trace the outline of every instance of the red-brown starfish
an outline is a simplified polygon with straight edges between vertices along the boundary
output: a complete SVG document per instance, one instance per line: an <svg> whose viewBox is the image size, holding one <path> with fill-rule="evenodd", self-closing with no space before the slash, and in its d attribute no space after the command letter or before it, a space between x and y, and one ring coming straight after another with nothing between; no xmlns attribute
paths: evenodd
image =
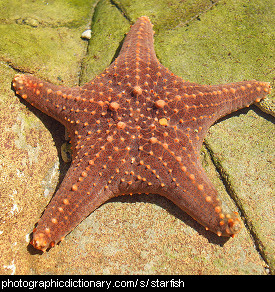
<svg viewBox="0 0 275 292"><path fill-rule="evenodd" d="M45 250L61 240L88 215L106 201L115 196L133 193L152 193L167 197L208 229L220 236L232 236L240 230L241 222L237 214L225 212L218 197L218 193L204 172L199 159L199 155L203 140L210 126L221 117L258 101L270 92L269 82L248 81L216 86L200 85L182 80L158 62L154 51L152 26L148 17L140 17L132 27L125 40L119 56L104 72L82 87L68 88L57 86L28 75L16 75L12 83L16 93L40 110L64 124L70 134L73 151L73 161L60 187L45 210L34 231L32 243L35 248Z"/></svg>

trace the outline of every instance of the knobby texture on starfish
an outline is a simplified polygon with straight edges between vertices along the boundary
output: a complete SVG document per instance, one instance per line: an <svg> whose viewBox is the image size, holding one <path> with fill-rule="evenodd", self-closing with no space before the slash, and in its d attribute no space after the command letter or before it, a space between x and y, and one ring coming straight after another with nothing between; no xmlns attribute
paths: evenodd
<svg viewBox="0 0 275 292"><path fill-rule="evenodd" d="M34 106L65 125L70 135L73 151L73 161L61 185L45 210L34 231L32 243L35 248L45 250L61 240L86 217L99 206L114 196L136 193L150 193L165 196L203 225L220 236L232 236L240 230L241 221L236 213L225 213L216 190L206 175L199 160L199 154L205 136L210 126L221 117L258 101L270 92L269 82L247 81L222 85L210 86L187 82L173 74L157 60L153 45L153 34L152 25L148 17L140 17L128 33L118 57L104 72L82 87L66 88L54 85L30 75L16 75L13 81L13 86L17 94Z"/></svg>

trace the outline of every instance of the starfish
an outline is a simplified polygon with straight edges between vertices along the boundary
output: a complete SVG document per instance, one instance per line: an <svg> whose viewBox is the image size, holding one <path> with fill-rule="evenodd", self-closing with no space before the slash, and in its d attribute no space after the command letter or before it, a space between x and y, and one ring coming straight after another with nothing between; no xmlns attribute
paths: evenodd
<svg viewBox="0 0 275 292"><path fill-rule="evenodd" d="M225 210L215 188L204 172L199 157L203 141L210 126L223 116L260 100L270 92L270 83L255 81L246 81L222 85L201 85L187 81L173 74L158 61L154 50L152 25L148 17L144 16L138 19L127 35L119 55L111 65L91 81L80 87L67 88L48 83L30 75L16 75L13 81L15 92L32 105L60 122L66 127L71 139L73 152L71 165L61 185L45 210L33 232L32 245L37 249L44 251L58 243L74 228L93 211L109 199L118 195L138 193L150 193L165 196L205 227L220 236L232 236L241 230L241 220L238 214Z"/></svg>

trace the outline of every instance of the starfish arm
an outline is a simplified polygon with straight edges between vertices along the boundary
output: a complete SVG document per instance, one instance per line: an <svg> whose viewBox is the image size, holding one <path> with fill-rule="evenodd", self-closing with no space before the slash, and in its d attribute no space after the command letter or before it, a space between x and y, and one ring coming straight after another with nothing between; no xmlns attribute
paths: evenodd
<svg viewBox="0 0 275 292"><path fill-rule="evenodd" d="M195 151L194 146L188 138L172 128L167 128L165 133L156 130L153 137L149 131L146 138L144 134L142 146L139 147L139 151L135 158L135 163L128 167L133 176L127 179L128 185L125 183L126 188L121 192L140 193L153 193L163 195L172 201L183 210L208 229L220 236L232 236L240 230L241 224L239 217L228 209L225 204L221 204L218 193L213 185L206 175L199 160L198 155Z"/></svg>
<svg viewBox="0 0 275 292"><path fill-rule="evenodd" d="M39 221L37 226L34 231L32 243L35 248L45 250L61 240L76 226L92 212L109 199L120 194L119 185L125 180L120 178L127 175L130 164L131 151L129 146L131 140L128 134L123 131L123 127L120 129L115 126L107 129L102 124L102 128L88 134L79 130L81 135L75 135L72 140L73 154L73 161L60 187L52 199ZM116 135L121 137L120 142L115 139ZM86 139L81 138L87 134ZM107 131L109 135L104 134Z"/></svg>
<svg viewBox="0 0 275 292"><path fill-rule="evenodd" d="M131 28L126 37L122 47L119 55L118 60L123 62L127 61L130 62L134 59L138 61L144 60L148 59L148 57L158 63L159 63L156 56L154 48L154 40L153 38L154 32L152 28L153 26L150 21L148 17L144 16L139 18L136 22ZM138 59L135 57L138 56Z"/></svg>
<svg viewBox="0 0 275 292"><path fill-rule="evenodd" d="M271 88L269 82L261 82L253 80L254 81L243 81L229 84L209 86L203 85L187 86L183 83L181 91L183 105L188 105L189 107L193 107L196 112L201 111L202 114L208 115L209 119L208 125L212 125L218 119L239 109L250 106L253 102L258 102L271 92Z"/></svg>
<svg viewBox="0 0 275 292"><path fill-rule="evenodd" d="M114 196L111 190L105 187L107 182L99 176L98 172L94 171L93 173L84 171L80 172L77 168L77 163L73 163L66 175L60 187L52 199L39 220L33 232L33 238L31 244L37 249L44 251L48 248L53 246L60 241L83 220L93 211L109 199Z"/></svg>
<svg viewBox="0 0 275 292"><path fill-rule="evenodd" d="M191 167L192 163L188 163L187 167L183 166L181 167L182 171L178 170L173 172L174 188L169 188L164 195L165 196L172 201L179 207L206 228L206 230L210 230L220 236L234 236L234 234L238 233L241 227L241 221L238 215L230 210L224 203L222 204L217 191L206 175L199 161L197 161L196 166Z"/></svg>
<svg viewBox="0 0 275 292"><path fill-rule="evenodd" d="M190 135L190 140L193 140L193 144L196 144L194 150L199 151L209 127L222 117L233 112L250 105L254 102L258 102L271 92L270 84L266 82L252 81L245 81L222 85L216 85L212 86L200 85L188 82L182 82L177 80L178 82L174 88L178 94L168 101L171 105L170 108L177 112L175 113L172 121L173 125L177 125L178 130L184 133L188 131L188 135Z"/></svg>
<svg viewBox="0 0 275 292"><path fill-rule="evenodd" d="M72 110L79 100L85 93L84 89L82 93L81 87L69 88L55 85L45 81L41 80L34 76L26 74L19 74L14 77L12 84L17 94L32 105L46 114L56 119L60 122L66 126L70 125L70 121L66 118L73 115Z"/></svg>
<svg viewBox="0 0 275 292"><path fill-rule="evenodd" d="M218 119L239 109L250 106L253 102L258 102L266 96L271 90L269 82L263 82L252 80L254 81L244 81L233 83L208 87L205 92L198 92L198 95L202 97L198 99L204 104L212 107L212 112L216 114L212 117L214 117L215 121Z"/></svg>

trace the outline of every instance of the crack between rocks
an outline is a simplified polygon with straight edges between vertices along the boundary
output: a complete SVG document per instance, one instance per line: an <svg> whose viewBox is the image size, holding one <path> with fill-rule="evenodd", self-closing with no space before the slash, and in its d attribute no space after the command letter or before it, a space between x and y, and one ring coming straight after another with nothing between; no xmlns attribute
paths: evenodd
<svg viewBox="0 0 275 292"><path fill-rule="evenodd" d="M2 57L0 57L0 62L1 62L17 73L28 74L32 74L36 72L36 70L29 69L23 68L19 66L17 66L13 63L11 59Z"/></svg>
<svg viewBox="0 0 275 292"><path fill-rule="evenodd" d="M196 20L201 20L198 18L203 15L209 11L214 7L221 1L218 0L214 1L214 0L209 1L211 2L209 6L199 13L195 15L185 22L181 23L178 25L174 27L174 28L182 26L189 26L192 22ZM127 21L129 21L131 25L133 25L135 21L131 19L126 10L121 4L114 0L109 0L111 4L117 8L119 10L123 17L127 19Z"/></svg>
<svg viewBox="0 0 275 292"><path fill-rule="evenodd" d="M175 28L184 26L188 26L193 22L197 20L200 20L200 17L205 14L212 9L221 1L217 0L219 1L213 1L211 0L211 2L209 6L207 7L202 11L192 17L191 18L184 22L179 24L180 25L175 26Z"/></svg>
<svg viewBox="0 0 275 292"><path fill-rule="evenodd" d="M126 20L130 22L131 25L135 23L134 22L127 13L123 6L122 6L114 0L109 0L111 4L112 5L118 9L118 10Z"/></svg>
<svg viewBox="0 0 275 292"><path fill-rule="evenodd" d="M90 45L89 41L87 41L86 52L85 52L81 61L79 72L78 76L79 76L78 80L78 84L79 86L81 85L83 81L83 77L84 63L85 59L88 55L88 50L89 52ZM116 8L127 21L131 24L133 24L134 23L127 14L125 9L115 1L113 0L109 0L110 4ZM93 13L91 13L91 16L89 24L90 29L92 30L93 26L95 23L95 19L98 9L99 4L104 0L98 0L95 4L92 9L93 11Z"/></svg>
<svg viewBox="0 0 275 292"><path fill-rule="evenodd" d="M80 66L78 74L78 85L81 86L83 81L84 62L88 54L90 44L89 40L82 40L87 42L85 54L84 52L82 59L80 63ZM95 17L98 7L99 3L103 0L98 0L95 4L91 9L91 17L88 23L87 28L92 30L93 26L95 22L95 20L94 22Z"/></svg>
<svg viewBox="0 0 275 292"><path fill-rule="evenodd" d="M236 193L230 182L229 176L223 168L221 164L217 158L216 158L214 153L209 144L205 141L204 140L204 145L216 170L219 175L219 177L223 184L226 190L226 191L230 197L234 202L238 210L241 215L241 217L244 222L245 228L248 229L251 238L257 251L261 258L269 269L270 270L269 274L271 274L271 269L270 267L268 258L265 253L264 248L265 250L264 245L258 236L253 225L253 223L249 222L248 216L247 215L243 207L241 202L237 199Z"/></svg>

